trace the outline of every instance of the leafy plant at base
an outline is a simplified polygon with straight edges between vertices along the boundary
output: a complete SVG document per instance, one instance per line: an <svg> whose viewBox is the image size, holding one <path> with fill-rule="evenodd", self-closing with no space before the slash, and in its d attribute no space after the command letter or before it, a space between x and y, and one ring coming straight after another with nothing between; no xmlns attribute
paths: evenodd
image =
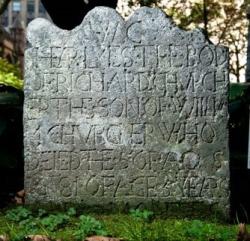
<svg viewBox="0 0 250 241"><path fill-rule="evenodd" d="M161 219L156 218L152 219L153 213L146 210L131 210L129 215L121 214L114 215L100 216L102 223L93 217L83 215L78 218L75 217L76 213L75 209L71 208L64 212L49 213L48 211L42 209L38 210L33 213L28 209L22 206L6 211L0 218L0 234L5 234L10 237L10 241L24 241L26 236L40 234L52 238L66 240L82 240L91 235L105 235L110 234L114 237L120 237L128 241L206 241L210 240L219 241L234 241L238 228L234 226L197 220L179 219Z"/></svg>
<svg viewBox="0 0 250 241"><path fill-rule="evenodd" d="M145 210L135 209L131 209L130 211L130 215L134 218L144 220L142 221L148 222L152 219L153 215L153 212L151 211Z"/></svg>
<svg viewBox="0 0 250 241"><path fill-rule="evenodd" d="M70 221L71 217L72 217L76 215L76 212L75 208L69 208L65 214L63 213L61 213L51 214L45 217L42 217L47 214L45 210L39 208L38 215L41 219L40 222L43 227L48 229L50 231L54 231L66 225Z"/></svg>
<svg viewBox="0 0 250 241"><path fill-rule="evenodd" d="M56 213L58 214L52 214L48 216L41 219L40 222L42 226L46 228L50 231L54 231L62 227L66 224L67 224L70 219L70 217L66 214L60 213Z"/></svg>
<svg viewBox="0 0 250 241"><path fill-rule="evenodd" d="M146 241L150 239L146 238L149 236L150 230L148 226L143 222L140 220L141 221L137 221L133 220L132 222L126 222L123 224L124 228L125 239L129 241Z"/></svg>
<svg viewBox="0 0 250 241"><path fill-rule="evenodd" d="M75 208L72 207L67 210L67 215L71 217L74 217L76 215L76 211Z"/></svg>
<svg viewBox="0 0 250 241"><path fill-rule="evenodd" d="M23 87L23 80L21 80L21 75L20 71L17 66L11 64L6 60L0 57L0 84L7 86L11 86L17 89L21 90Z"/></svg>
<svg viewBox="0 0 250 241"><path fill-rule="evenodd" d="M75 231L74 235L77 240L84 240L87 236L92 235L107 235L107 233L103 226L101 222L90 216L81 215L80 218L79 216L80 221L77 225L77 231Z"/></svg>
<svg viewBox="0 0 250 241"><path fill-rule="evenodd" d="M41 218L47 215L47 211L43 209L38 209L38 211L37 215L40 219Z"/></svg>
<svg viewBox="0 0 250 241"><path fill-rule="evenodd" d="M11 241L21 241L25 240L25 236L26 236L24 232L19 230L18 231L16 230L14 225L13 224L11 225L8 223L6 223L6 224L8 228L8 236L11 237Z"/></svg>
<svg viewBox="0 0 250 241"><path fill-rule="evenodd" d="M24 207L19 206L19 207L9 210L6 212L5 216L9 221L13 222L18 223L20 228L19 228L18 232L15 231L13 227L15 226L12 224L7 224L11 238L11 240L15 241L24 240L24 238L27 234L31 234L35 233L39 231L39 227L38 222L40 221L32 216L32 212L28 209Z"/></svg>
<svg viewBox="0 0 250 241"><path fill-rule="evenodd" d="M28 219L32 217L32 212L26 208L25 208L21 206L18 207L7 211L5 217L9 220L15 222L20 222L20 221Z"/></svg>
<svg viewBox="0 0 250 241"><path fill-rule="evenodd" d="M195 238L195 240L203 241L204 240L212 240L225 241L229 240L230 237L232 237L232 232L230 232L227 230L219 230L215 224L205 223L199 220L193 220L189 226L184 229L184 233L187 237L194 238Z"/></svg>
<svg viewBox="0 0 250 241"><path fill-rule="evenodd" d="M124 231L126 235L126 239L130 241L135 241L133 240L140 241L147 241L152 240L152 231L151 226L149 222L150 222L153 216L153 212L147 210L131 209L129 213L132 218L131 222L124 222ZM158 239L159 241L165 239Z"/></svg>
<svg viewBox="0 0 250 241"><path fill-rule="evenodd" d="M19 241L24 240L25 236L33 234L41 233L41 232L49 236L49 232L54 232L68 224L72 216L76 214L75 208L71 208L65 213L57 213L48 215L47 211L43 209L39 209L34 217L29 209L22 207L18 207L7 211L5 215L6 219L10 221L15 223L15 224L11 223L7 223L8 229L8 233L11 238L11 240L15 241ZM18 224L18 228L14 228L16 224Z"/></svg>

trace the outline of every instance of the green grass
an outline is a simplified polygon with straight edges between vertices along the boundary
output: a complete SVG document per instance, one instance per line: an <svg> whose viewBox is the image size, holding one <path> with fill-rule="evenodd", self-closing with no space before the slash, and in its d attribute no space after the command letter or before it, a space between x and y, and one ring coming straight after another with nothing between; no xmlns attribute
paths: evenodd
<svg viewBox="0 0 250 241"><path fill-rule="evenodd" d="M185 219L161 218L146 210L142 211L134 210L127 214L112 214L108 215L86 214L76 214L73 208L65 212L50 212L43 210L32 212L24 207L17 207L0 212L0 234L7 234L12 241L19 241L24 240L24 237L31 234L41 234L46 235L54 239L71 240L83 240L86 236L95 235L106 235L119 238L129 241L207 241L211 240L226 241L236 241L237 225L231 225L215 221L202 221L197 219L193 220Z"/></svg>

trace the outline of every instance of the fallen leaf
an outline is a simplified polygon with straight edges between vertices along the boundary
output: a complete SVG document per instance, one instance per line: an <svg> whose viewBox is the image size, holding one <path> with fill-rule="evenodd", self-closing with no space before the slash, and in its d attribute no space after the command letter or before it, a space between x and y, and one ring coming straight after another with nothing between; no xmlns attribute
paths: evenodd
<svg viewBox="0 0 250 241"><path fill-rule="evenodd" d="M16 204L23 204L23 199L18 197L15 197L14 199Z"/></svg>
<svg viewBox="0 0 250 241"><path fill-rule="evenodd" d="M25 191L23 190L21 190L17 192L17 196L21 198L24 198L25 196Z"/></svg>
<svg viewBox="0 0 250 241"><path fill-rule="evenodd" d="M250 235L247 230L246 225L244 223L240 223L239 226L239 231L237 237L237 241L250 241Z"/></svg>
<svg viewBox="0 0 250 241"><path fill-rule="evenodd" d="M110 237L98 236L90 236L92 237L88 237L83 241L123 241L120 239Z"/></svg>
<svg viewBox="0 0 250 241"><path fill-rule="evenodd" d="M28 239L32 241L51 241L47 236L41 235L30 235L26 237L28 238Z"/></svg>
<svg viewBox="0 0 250 241"><path fill-rule="evenodd" d="M0 235L0 241L9 241L9 239L7 235Z"/></svg>

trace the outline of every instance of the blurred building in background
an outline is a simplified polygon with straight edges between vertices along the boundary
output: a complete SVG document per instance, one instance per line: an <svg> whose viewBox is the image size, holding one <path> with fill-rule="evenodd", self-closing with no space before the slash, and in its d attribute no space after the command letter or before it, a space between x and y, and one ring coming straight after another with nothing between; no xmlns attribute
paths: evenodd
<svg viewBox="0 0 250 241"><path fill-rule="evenodd" d="M12 42L13 47L12 50L12 55L10 59L14 62L18 63L20 66L23 73L24 65L24 53L26 41L25 38L25 31L27 26L29 22L35 18L42 17L47 19L50 17L47 13L40 0L12 0L9 4L7 9L0 18L0 26L2 26L4 31L9 34L10 37L4 41ZM7 34L4 35L7 36Z"/></svg>
<svg viewBox="0 0 250 241"><path fill-rule="evenodd" d="M47 13L40 0L12 0L9 4L7 11L2 15L1 20L2 26L3 26L9 29L12 28L12 27L16 20L20 21L21 25L25 28L30 21L38 17L49 18L48 14Z"/></svg>

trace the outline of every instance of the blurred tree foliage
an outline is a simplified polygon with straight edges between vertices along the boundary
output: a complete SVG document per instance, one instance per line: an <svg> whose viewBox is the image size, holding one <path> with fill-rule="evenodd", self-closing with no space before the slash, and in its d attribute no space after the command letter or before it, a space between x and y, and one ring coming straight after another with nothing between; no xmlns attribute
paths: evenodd
<svg viewBox="0 0 250 241"><path fill-rule="evenodd" d="M11 64L6 60L0 57L0 85L10 86L20 90L23 88L23 80L21 80L21 76L20 69L16 66L12 64Z"/></svg>
<svg viewBox="0 0 250 241"><path fill-rule="evenodd" d="M140 6L158 7L162 9L181 27L187 30L193 29L195 27L203 27L206 31L206 35L216 44L221 44L229 47L230 63L230 72L234 77L237 82L240 82L240 78L242 77L246 63L245 57L247 44L246 38L247 34L248 21L246 15L246 11L249 0L225 0L221 1L213 0L189 0L185 1L181 0L173 0L169 1L163 0L129 0L128 5L131 8L136 8Z"/></svg>

